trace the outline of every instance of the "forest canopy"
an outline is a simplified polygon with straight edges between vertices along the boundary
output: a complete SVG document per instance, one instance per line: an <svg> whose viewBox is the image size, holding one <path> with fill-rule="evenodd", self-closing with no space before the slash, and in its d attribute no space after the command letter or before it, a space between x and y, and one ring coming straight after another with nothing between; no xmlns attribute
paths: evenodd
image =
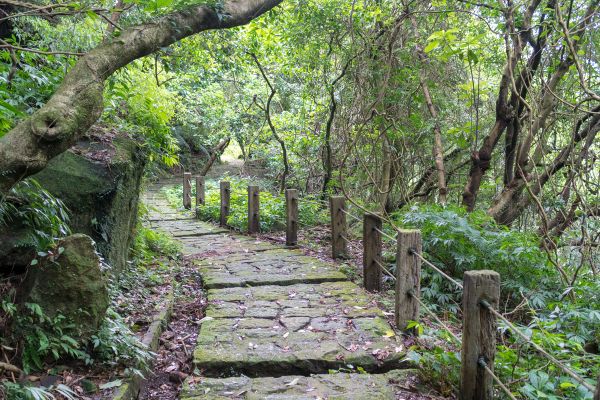
<svg viewBox="0 0 600 400"><path fill-rule="evenodd" d="M45 168L50 160L70 148L95 125L125 133L141 141L156 168L174 167L182 161L183 147L208 155L215 146L236 146L244 163L264 166L274 196L291 187L321 200L332 194L343 195L362 210L380 213L399 225L423 229L426 250L458 275L468 268L498 268L506 277L507 305L529 309L517 313L522 322L537 321L535 328L554 333L575 349L599 342L600 188L600 0L360 0L241 0L196 2L188 0L131 0L70 2L2 0L0 8L0 196L11 196L15 184Z"/></svg>

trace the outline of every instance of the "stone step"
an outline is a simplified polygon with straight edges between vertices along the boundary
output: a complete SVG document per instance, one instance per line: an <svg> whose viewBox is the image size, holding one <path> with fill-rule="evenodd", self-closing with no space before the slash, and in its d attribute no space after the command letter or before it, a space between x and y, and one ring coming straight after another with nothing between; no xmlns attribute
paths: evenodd
<svg viewBox="0 0 600 400"><path fill-rule="evenodd" d="M194 356L194 364L208 376L229 376L241 374L252 376L279 376L293 374L307 375L313 373L322 373L332 369L346 368L350 365L368 371L383 371L406 367L404 348L382 313L362 289L350 282L331 282L319 284L302 284L286 286L262 286L246 288L209 289L207 296L209 303L200 331Z"/></svg>
<svg viewBox="0 0 600 400"><path fill-rule="evenodd" d="M381 400L388 400L407 397L397 397L397 393L405 393L403 387L407 387L406 382L412 383L416 374L415 370L394 370L383 374L337 373L306 376L291 376L250 378L245 376L225 378L207 378L193 377L186 379L180 396L180 400L212 400L233 399L256 400L301 400L312 399Z"/></svg>
<svg viewBox="0 0 600 400"><path fill-rule="evenodd" d="M229 233L229 231L211 224L192 219L179 219L175 220L170 220L152 221L150 225L152 229L157 229L167 233L176 238L190 236L190 237L217 234L222 234Z"/></svg>
<svg viewBox="0 0 600 400"><path fill-rule="evenodd" d="M281 249L273 248L258 252L248 253L242 251L235 254L217 255L209 258L199 259L194 261L200 271L205 289L267 285L289 285L301 283L316 283L340 281L344 281L348 278L342 273L338 271L336 266L320 261L315 258L306 256L297 250Z"/></svg>

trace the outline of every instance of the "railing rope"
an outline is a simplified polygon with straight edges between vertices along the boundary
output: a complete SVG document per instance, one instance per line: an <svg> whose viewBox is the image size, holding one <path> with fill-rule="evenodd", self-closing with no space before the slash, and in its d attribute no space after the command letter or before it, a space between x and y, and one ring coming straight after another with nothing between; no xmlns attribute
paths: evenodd
<svg viewBox="0 0 600 400"><path fill-rule="evenodd" d="M463 290L463 284L456 280L451 277L433 264L424 258L420 253L416 252L411 252L411 256L412 255L418 258L425 264L437 272L448 280L450 281L460 289Z"/></svg>
<svg viewBox="0 0 600 400"><path fill-rule="evenodd" d="M582 385L593 392L595 388L573 371L541 347L534 342L526 335L506 318L494 308L494 306L484 299L480 305L496 317L500 319L515 333L541 354Z"/></svg>

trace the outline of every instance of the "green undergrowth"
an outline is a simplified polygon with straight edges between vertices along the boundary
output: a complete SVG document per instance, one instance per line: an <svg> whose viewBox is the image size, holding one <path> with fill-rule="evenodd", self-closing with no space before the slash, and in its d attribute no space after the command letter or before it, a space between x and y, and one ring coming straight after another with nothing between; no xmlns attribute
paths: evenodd
<svg viewBox="0 0 600 400"><path fill-rule="evenodd" d="M600 372L600 356L584 351L586 343L600 343L600 284L591 277L579 280L580 284L573 287L566 285L555 265L556 261L564 263L565 274L574 273L564 259L551 260L546 252L540 248L540 238L534 234L521 232L498 225L483 212L468 213L459 207L422 206L410 208L393 216L398 226L418 229L422 232L424 257L458 281L462 281L462 274L467 270L492 269L501 275L501 312L510 312L510 318L528 338L548 351L593 385ZM518 397L529 399L592 399L592 393L542 356L509 329L503 322L499 321L497 335L496 373ZM410 358L419 363L424 379L435 384L442 394L458 393L460 362L460 347L445 330L434 322L429 325L422 321L432 319L422 310L421 322L414 322L411 326L422 332L417 345L410 350ZM462 325L461 304L462 291L423 264L421 280L421 298L459 335ZM498 398L504 395L498 391Z"/></svg>
<svg viewBox="0 0 600 400"><path fill-rule="evenodd" d="M38 304L26 303L20 306L14 303L14 288L1 298L1 308L4 326L9 328L10 335L0 337L0 343L6 350L15 349L19 359L18 365L26 375L44 371L50 374L59 374L60 365L71 360L103 370L120 371L123 376L140 375L149 368L154 355L141 341L136 332L141 329L133 317L141 304L152 298L152 288L169 283L173 265L179 262L180 246L167 235L139 226L131 252L133 257L129 267L118 279L112 278L109 286L111 302L104 321L96 334L85 342L75 339L76 325L63 315L48 316ZM80 397L65 385L56 384L49 387L37 386L29 383L5 381L0 385L0 397L10 400L30 400L62 398L71 399ZM156 311L151 309L150 316Z"/></svg>
<svg viewBox="0 0 600 400"><path fill-rule="evenodd" d="M284 196L265 190L261 190L259 195L260 211L260 227L262 232L284 230L286 221L286 208ZM240 231L248 231L248 181L233 177L227 177L226 180L230 182L230 212L227 222L229 226ZM198 208L198 217L205 221L217 222L220 218L220 191L219 182L215 180L206 180L205 205ZM328 212L311 196L299 198L299 222L301 226L315 226L328 220ZM182 204L182 185L178 185L164 189L170 204L175 207L180 208ZM191 196L195 198L195 187Z"/></svg>

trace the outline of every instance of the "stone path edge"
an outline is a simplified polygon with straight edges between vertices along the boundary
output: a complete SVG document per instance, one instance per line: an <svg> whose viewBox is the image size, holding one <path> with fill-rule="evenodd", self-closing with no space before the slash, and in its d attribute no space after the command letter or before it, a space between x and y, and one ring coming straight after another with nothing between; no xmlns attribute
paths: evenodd
<svg viewBox="0 0 600 400"><path fill-rule="evenodd" d="M149 350L154 351L158 350L160 337L167 326L171 318L175 300L173 289L167 295L167 299L159 312L154 317L147 331L142 338L142 342ZM151 372L146 372L144 378L137 375L133 376L116 390L110 400L136 400L138 396L143 384Z"/></svg>

